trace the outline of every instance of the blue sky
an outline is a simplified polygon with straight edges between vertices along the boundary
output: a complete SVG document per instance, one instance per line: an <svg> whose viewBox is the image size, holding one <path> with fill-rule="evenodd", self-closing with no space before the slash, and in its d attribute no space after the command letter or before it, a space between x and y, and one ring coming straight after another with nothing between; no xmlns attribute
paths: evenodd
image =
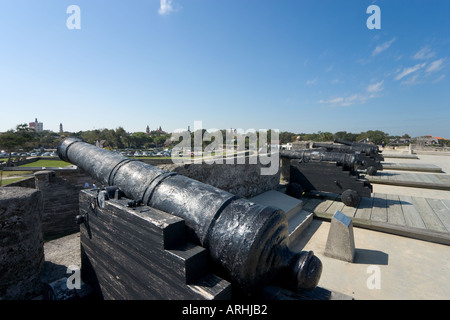
<svg viewBox="0 0 450 320"><path fill-rule="evenodd" d="M160 126L167 131L193 126L194 121L202 121L204 128L276 129L295 132L341 131L356 132L380 129L392 135L431 135L450 138L450 0L338 1L306 0L158 0L108 1L99 0L43 1L2 0L0 7L0 132L37 119L44 123L44 129L58 131L60 122L69 131L124 127L128 132L143 131L148 124L152 130ZM370 15L365 10L374 3L381 9L381 29L367 29L366 22ZM67 29L66 20L72 15L66 11L71 4L80 7L80 29Z"/></svg>

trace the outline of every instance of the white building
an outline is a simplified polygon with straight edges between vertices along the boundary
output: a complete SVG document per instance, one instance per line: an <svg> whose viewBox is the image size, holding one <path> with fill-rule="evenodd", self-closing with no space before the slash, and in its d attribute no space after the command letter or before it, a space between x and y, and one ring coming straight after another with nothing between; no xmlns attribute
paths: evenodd
<svg viewBox="0 0 450 320"><path fill-rule="evenodd" d="M42 122L38 122L37 118L35 118L35 122L30 122L29 125L30 128L34 128L36 132L42 132L43 130L43 124Z"/></svg>

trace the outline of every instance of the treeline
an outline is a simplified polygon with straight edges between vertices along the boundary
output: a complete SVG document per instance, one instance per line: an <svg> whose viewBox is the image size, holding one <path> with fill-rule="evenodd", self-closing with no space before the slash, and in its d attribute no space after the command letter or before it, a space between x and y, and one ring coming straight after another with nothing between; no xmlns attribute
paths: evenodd
<svg viewBox="0 0 450 320"><path fill-rule="evenodd" d="M101 129L85 131L81 131L69 135L76 136L81 138L85 141L93 144L98 141L105 147L116 149L135 148L152 148L170 144L170 134L163 131L155 130L157 131L150 131L149 134L142 132L132 132L134 133L127 132L124 128L120 127L116 129Z"/></svg>
<svg viewBox="0 0 450 320"><path fill-rule="evenodd" d="M41 132L37 132L26 124L20 124L14 129L9 130L0 134L0 150L4 150L10 152L21 150L28 150L41 148L50 149L56 148L59 142L63 139L69 136L75 136L80 138L89 143L94 144L98 141L105 147L122 149L129 148L149 148L162 146L170 142L170 134L163 131L152 131L148 134L141 132L137 132L131 133L126 131L121 127L114 129L100 129L84 131L58 133L47 130Z"/></svg>
<svg viewBox="0 0 450 320"><path fill-rule="evenodd" d="M28 150L39 148L51 149L56 147L61 140L69 136L76 136L89 143L94 144L98 141L105 147L114 149L137 148L143 149L147 148L167 146L172 146L180 141L179 139L171 140L171 134L160 130L152 131L148 134L144 132L128 132L122 127L114 129L98 129L85 131L57 133L48 130L40 132L37 132L26 124L17 125L16 130L10 130L0 134L0 150L15 151L19 149ZM340 131L333 133L320 131L316 133L296 133L284 131L279 133L279 139L281 144L298 141L317 141L322 142L337 139L344 140L352 142L366 139L376 144L380 145L383 141L388 145L390 139L397 138L411 138L407 133L402 136L392 136L380 130L370 130L365 132L355 133ZM227 130L220 130L225 140ZM194 141L194 132L191 132L191 141ZM208 145L211 141L204 141L203 146ZM269 142L271 138L270 130L267 136ZM202 137L206 131L203 128Z"/></svg>
<svg viewBox="0 0 450 320"><path fill-rule="evenodd" d="M381 146L382 142L387 144L390 139L397 138L411 138L408 134L401 136L390 136L389 134L379 130L369 130L369 131L357 133L353 133L344 131L339 131L335 133L328 132L306 133L300 133L298 134L290 132L280 132L280 140L283 145L289 142L300 141L314 141L321 142L332 141L335 139L343 140L353 142L367 140Z"/></svg>

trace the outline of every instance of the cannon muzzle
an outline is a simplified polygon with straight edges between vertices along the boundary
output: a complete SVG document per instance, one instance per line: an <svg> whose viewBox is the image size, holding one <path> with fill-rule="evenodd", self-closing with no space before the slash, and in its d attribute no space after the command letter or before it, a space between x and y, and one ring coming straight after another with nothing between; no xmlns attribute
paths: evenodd
<svg viewBox="0 0 450 320"><path fill-rule="evenodd" d="M294 291L302 289L310 290L317 286L322 270L322 263L311 251L293 252L288 248L288 226L285 214L278 208L256 204L227 192L176 173L168 172L140 161L127 158L117 153L108 151L87 143L78 138L71 137L63 140L58 146L58 154L60 158L78 166L106 186L117 186L126 197L182 218L185 222L189 239L200 244L207 249L212 259L227 276L230 282L246 294L251 295L273 280L279 285Z"/></svg>

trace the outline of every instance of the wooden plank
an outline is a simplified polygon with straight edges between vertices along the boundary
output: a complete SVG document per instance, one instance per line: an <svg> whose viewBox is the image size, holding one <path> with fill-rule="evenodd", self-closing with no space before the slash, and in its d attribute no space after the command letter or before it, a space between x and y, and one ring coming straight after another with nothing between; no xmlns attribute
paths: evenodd
<svg viewBox="0 0 450 320"><path fill-rule="evenodd" d="M344 171L341 167L336 165L336 162L322 162L318 163L313 161L304 163L299 162L299 160L291 160L290 173L290 181L301 184L304 190L314 190L331 193L341 194L344 190L351 189L356 191L362 196L370 196L371 190L365 184L349 171Z"/></svg>
<svg viewBox="0 0 450 320"><path fill-rule="evenodd" d="M400 172L402 173L399 173L399 181L403 181L410 182L416 184L422 184L423 182L418 178L417 173L404 172Z"/></svg>
<svg viewBox="0 0 450 320"><path fill-rule="evenodd" d="M421 217L421 216L414 206L412 201L412 197L408 196L400 195L399 198L404 216L406 226L417 228L423 228L425 229L426 227Z"/></svg>
<svg viewBox="0 0 450 320"><path fill-rule="evenodd" d="M430 178L423 175L429 175L431 174L419 173L399 172L397 176L392 176L387 179L381 178L381 176L370 176L366 175L366 178L372 183L376 183L392 185L411 187L426 188L433 189L446 190L450 190L450 179L443 175L436 175L441 181L440 183L430 182Z"/></svg>
<svg viewBox="0 0 450 320"><path fill-rule="evenodd" d="M448 232L450 232L450 208L448 208L442 200L438 199L426 199L428 203L442 223Z"/></svg>
<svg viewBox="0 0 450 320"><path fill-rule="evenodd" d="M385 170L401 170L408 171L429 172L441 172L442 170L441 168L435 165L431 164L421 164L401 163L382 163L384 171Z"/></svg>
<svg viewBox="0 0 450 320"><path fill-rule="evenodd" d="M386 181L390 181L392 176L392 173L388 172L382 172L382 176L381 174L380 179Z"/></svg>
<svg viewBox="0 0 450 320"><path fill-rule="evenodd" d="M84 191L80 192L80 212L90 212L88 228L84 223L80 226L81 245L86 257L94 267L95 275L99 280L99 285L104 295L111 298L123 299L198 299L202 294L199 290L194 291L187 284L196 285L195 280L204 275L208 275L207 261L207 254L204 248L185 241L185 225L182 219L149 207L144 207L133 210L125 206L127 199L107 201L104 209L96 208L95 213L91 213L90 203L95 197L93 192ZM223 287L217 286L218 291ZM207 290L209 296L211 291Z"/></svg>
<svg viewBox="0 0 450 320"><path fill-rule="evenodd" d="M355 213L354 217L359 219L366 220L370 220L371 213L372 211L373 201L373 197L368 198L366 197L362 197L360 202Z"/></svg>
<svg viewBox="0 0 450 320"><path fill-rule="evenodd" d="M388 194L387 196L386 194L387 206L387 217L388 223L394 224L397 225L405 226L406 224L401 204L401 202L398 195L392 195Z"/></svg>
<svg viewBox="0 0 450 320"><path fill-rule="evenodd" d="M427 183L438 183L438 184L440 183L431 177L434 175L430 174L423 173L419 174L416 174L418 180Z"/></svg>
<svg viewBox="0 0 450 320"><path fill-rule="evenodd" d="M440 175L436 175L436 176L442 183L446 184L450 184L450 176L448 175L438 174Z"/></svg>
<svg viewBox="0 0 450 320"><path fill-rule="evenodd" d="M425 198L417 197L412 197L412 202L416 209L420 214L425 225L427 229L442 232L447 232L447 230L428 203Z"/></svg>
<svg viewBox="0 0 450 320"><path fill-rule="evenodd" d="M394 234L420 240L432 242L441 244L450 245L450 234L446 232L445 233L433 231L427 229L421 228L416 228L407 226L403 226L380 222L373 221L368 225L359 225L357 221L354 220L354 225L356 226L378 231Z"/></svg>
<svg viewBox="0 0 450 320"><path fill-rule="evenodd" d="M345 204L338 199L336 199L330 206L325 213L327 214L331 214L332 216L338 211L342 211Z"/></svg>
<svg viewBox="0 0 450 320"><path fill-rule="evenodd" d="M314 209L314 213L325 214L327 210L331 205L334 201L334 199L326 199L317 205Z"/></svg>
<svg viewBox="0 0 450 320"><path fill-rule="evenodd" d="M357 207L347 206L344 205L344 206L341 211L344 214L351 218L353 218L354 217L357 210Z"/></svg>
<svg viewBox="0 0 450 320"><path fill-rule="evenodd" d="M386 199L386 195L384 194L374 193L373 196L373 205L370 219L373 221L383 222L387 222L387 218Z"/></svg>
<svg viewBox="0 0 450 320"><path fill-rule="evenodd" d="M427 174L427 176L431 181L433 183L437 184L441 184L444 182L439 178L439 174Z"/></svg>
<svg viewBox="0 0 450 320"><path fill-rule="evenodd" d="M420 158L416 155L406 154L386 154L382 153L382 156L385 158L394 158L411 159L418 159Z"/></svg>
<svg viewBox="0 0 450 320"><path fill-rule="evenodd" d="M448 176L446 175L434 173L435 174L428 174L428 175L433 183L440 184L450 184L450 180L447 179Z"/></svg>
<svg viewBox="0 0 450 320"><path fill-rule="evenodd" d="M393 183L396 183L393 181L399 180L401 176L401 174L396 172L389 172L390 176L389 177L389 181Z"/></svg>

